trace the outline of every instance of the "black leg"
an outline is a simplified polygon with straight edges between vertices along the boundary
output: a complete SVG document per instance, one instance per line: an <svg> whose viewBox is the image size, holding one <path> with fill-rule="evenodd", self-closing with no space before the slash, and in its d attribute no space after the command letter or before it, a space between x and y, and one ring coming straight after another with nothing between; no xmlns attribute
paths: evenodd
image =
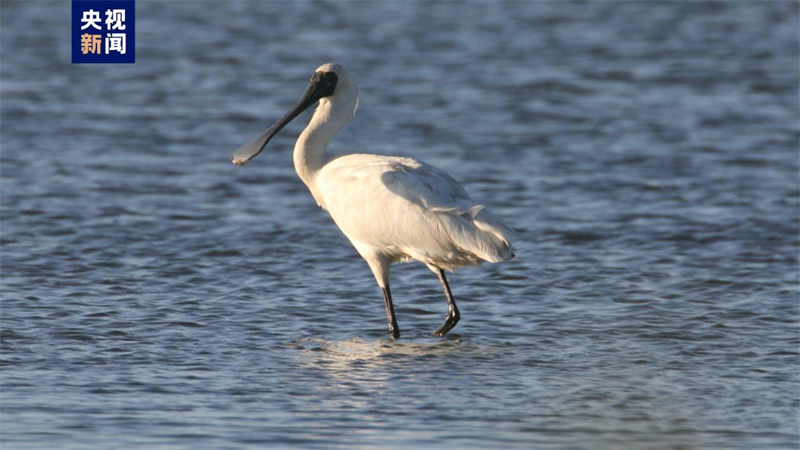
<svg viewBox="0 0 800 450"><path fill-rule="evenodd" d="M439 269L438 274L440 281L448 303L449 312L444 324L433 333L438 336L443 336L457 324L460 319L460 314L453 297L443 269Z"/></svg>
<svg viewBox="0 0 800 450"><path fill-rule="evenodd" d="M391 296L389 286L387 283L386 287L382 288L383 292L388 324L390 333L391 336L396 339L400 337L400 331L396 319Z"/></svg>

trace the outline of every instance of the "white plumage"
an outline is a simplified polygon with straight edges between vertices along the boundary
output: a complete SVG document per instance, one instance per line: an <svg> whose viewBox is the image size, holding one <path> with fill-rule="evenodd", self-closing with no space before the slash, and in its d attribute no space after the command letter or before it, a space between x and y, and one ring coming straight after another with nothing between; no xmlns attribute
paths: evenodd
<svg viewBox="0 0 800 450"><path fill-rule="evenodd" d="M384 294L390 331L393 337L400 337L389 289L389 265L395 262L421 261L439 276L451 310L446 322L435 334L443 335L457 323L460 316L443 271L480 263L504 261L515 257L510 241L516 234L488 209L474 201L464 189L448 174L428 164L409 158L367 154L327 155L324 150L337 132L354 116L358 103L358 89L349 74L339 64L325 64L317 69L305 94L293 109L266 132L238 150L233 157L233 163L244 164L260 152L272 136L304 109L319 100L319 104L308 126L300 135L294 149L294 165L299 176L308 187L320 207L327 210L337 225L367 262Z"/></svg>

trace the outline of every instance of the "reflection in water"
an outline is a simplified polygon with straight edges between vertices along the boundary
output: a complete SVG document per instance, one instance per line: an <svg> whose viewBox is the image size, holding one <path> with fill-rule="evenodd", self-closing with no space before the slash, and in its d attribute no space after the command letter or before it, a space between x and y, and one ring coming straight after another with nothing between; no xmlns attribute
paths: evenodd
<svg viewBox="0 0 800 450"><path fill-rule="evenodd" d="M366 398L376 396L388 388L387 383L424 374L434 374L445 370L443 358L457 358L480 359L489 357L490 349L480 349L472 345L463 344L460 339L430 340L426 342L419 342L383 340L368 341L358 338L336 341L319 338L310 338L297 341L293 347L297 349L294 359L303 367L325 378L325 383L319 384L318 389L342 389L353 390L356 396Z"/></svg>
<svg viewBox="0 0 800 450"><path fill-rule="evenodd" d="M498 398L491 393L492 386L486 386L477 391L474 380L464 385L456 381L464 376L457 361L464 360L474 362L491 360L497 349L465 343L459 339L432 339L416 342L383 340L367 341L359 338L336 341L319 338L297 340L291 347L295 349L294 359L303 373L311 379L309 395L315 400L312 407L307 406L301 416L310 419L310 424L316 424L321 414L342 426L351 427L362 433L375 433L383 429L392 442L435 442L446 431L441 424L441 420L492 420L481 413L477 417L473 410L483 410ZM423 421L412 426L394 424L386 418L404 416L428 417L430 421ZM468 439L467 434L459 439Z"/></svg>

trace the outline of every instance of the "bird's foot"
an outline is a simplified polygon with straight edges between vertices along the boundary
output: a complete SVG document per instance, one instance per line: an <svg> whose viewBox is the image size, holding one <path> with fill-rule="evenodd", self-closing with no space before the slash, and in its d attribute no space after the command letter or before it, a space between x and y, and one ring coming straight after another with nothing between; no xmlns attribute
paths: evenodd
<svg viewBox="0 0 800 450"><path fill-rule="evenodd" d="M397 327L392 327L394 328L390 328L390 337L394 339L399 339L401 334L399 328Z"/></svg>
<svg viewBox="0 0 800 450"><path fill-rule="evenodd" d="M460 316L457 312L456 314L452 314L447 317L444 324L436 330L433 334L437 336L443 336L449 331L454 328L460 319Z"/></svg>

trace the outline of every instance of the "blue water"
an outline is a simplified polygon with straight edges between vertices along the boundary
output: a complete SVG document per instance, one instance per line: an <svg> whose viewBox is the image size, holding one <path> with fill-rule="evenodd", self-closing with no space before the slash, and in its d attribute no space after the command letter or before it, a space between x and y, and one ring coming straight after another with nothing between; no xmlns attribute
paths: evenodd
<svg viewBox="0 0 800 450"><path fill-rule="evenodd" d="M244 448L282 447L609 448L799 448L800 354L798 145L800 141L798 2L149 2L138 0L136 65L71 65L68 35L70 2L3 2L0 6L0 262L2 266L0 436L3 448ZM299 97L315 67L331 60L343 64L358 81L362 95L357 116L335 140L332 151L361 151L417 157L445 170L524 235L515 261L466 269L449 276L463 319L444 339L430 335L443 321L447 307L435 276L419 264L394 266L392 288L403 338L388 340L381 293L365 264L293 173L291 148L308 115L288 126L255 161L242 168L230 164L230 153L268 126Z"/></svg>

